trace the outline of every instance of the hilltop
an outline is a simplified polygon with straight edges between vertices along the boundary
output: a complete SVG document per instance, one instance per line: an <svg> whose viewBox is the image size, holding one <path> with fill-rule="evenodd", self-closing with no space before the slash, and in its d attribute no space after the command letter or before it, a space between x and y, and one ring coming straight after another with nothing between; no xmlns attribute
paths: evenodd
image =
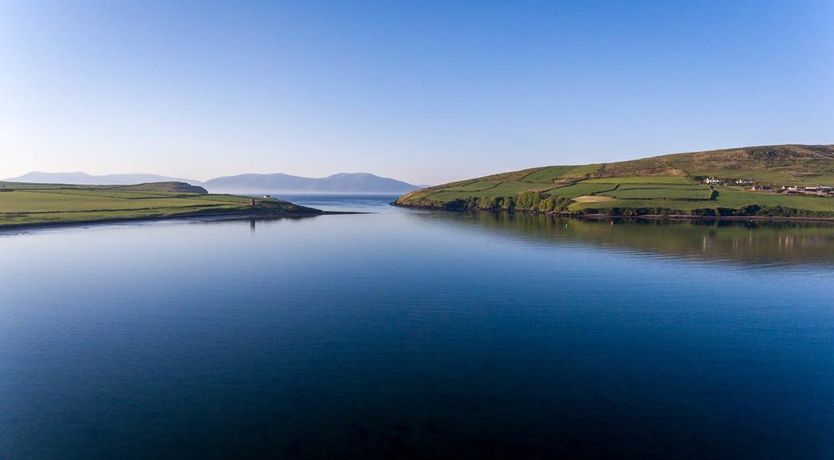
<svg viewBox="0 0 834 460"><path fill-rule="evenodd" d="M202 187L183 182L175 181L169 181L165 182L159 182L143 183L131 185L100 187L101 190L135 191L154 192L161 192L182 193L202 195L207 195L208 191Z"/></svg>
<svg viewBox="0 0 834 460"><path fill-rule="evenodd" d="M776 145L739 148L675 154L611 163L541 167L493 175L426 188L403 195L394 203L399 206L437 208L458 210L471 209L513 210L581 215L597 214L635 216L648 215L834 217L834 197L825 186L834 186L834 145Z"/></svg>
<svg viewBox="0 0 834 460"><path fill-rule="evenodd" d="M119 186L42 184L0 182L0 229L24 226L69 224L190 217L248 217L303 216L322 214L322 211L271 198L253 198L230 195L209 194L204 188L180 182L166 182Z"/></svg>

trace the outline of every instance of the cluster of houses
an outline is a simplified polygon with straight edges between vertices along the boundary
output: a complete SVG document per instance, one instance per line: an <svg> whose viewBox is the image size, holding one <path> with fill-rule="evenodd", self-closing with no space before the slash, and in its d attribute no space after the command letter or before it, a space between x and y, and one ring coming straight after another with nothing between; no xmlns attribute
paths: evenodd
<svg viewBox="0 0 834 460"><path fill-rule="evenodd" d="M805 187L797 186L785 186L781 187L781 192L790 195L806 195L829 196L834 195L834 186L821 186L809 186Z"/></svg>
<svg viewBox="0 0 834 460"><path fill-rule="evenodd" d="M746 186L753 185L754 181L751 179L723 179L715 177L708 177L703 180L708 185L719 185L724 186L729 185Z"/></svg>
<svg viewBox="0 0 834 460"><path fill-rule="evenodd" d="M815 186L783 186L779 188L775 188L768 184L755 183L753 179L724 179L713 177L708 177L704 179L704 183L711 186L751 186L750 190L755 191L774 191L785 194L792 195L834 196L834 186L821 185Z"/></svg>

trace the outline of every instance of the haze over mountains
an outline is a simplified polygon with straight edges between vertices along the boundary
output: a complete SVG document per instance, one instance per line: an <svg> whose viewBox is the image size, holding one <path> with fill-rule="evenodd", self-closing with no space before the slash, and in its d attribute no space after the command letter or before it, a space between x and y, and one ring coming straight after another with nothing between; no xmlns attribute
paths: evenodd
<svg viewBox="0 0 834 460"><path fill-rule="evenodd" d="M393 179L366 173L341 173L321 178L309 178L279 173L271 174L246 174L214 178L204 182L188 179L170 177L152 174L124 174L90 175L82 172L60 173L32 172L19 177L6 179L11 182L73 184L84 185L126 185L153 182L164 182L177 181L197 185L201 185L211 192L216 193L360 193L402 194L422 187Z"/></svg>
<svg viewBox="0 0 834 460"><path fill-rule="evenodd" d="M305 192L316 193L341 192L364 193L389 193L393 194L404 193L421 187L406 182L365 173L341 173L322 178L309 178L277 173L275 174L247 174L215 178L205 182L203 186L212 191L237 192Z"/></svg>
<svg viewBox="0 0 834 460"><path fill-rule="evenodd" d="M177 178L153 174L118 174L92 175L82 172L59 172L55 173L47 172L40 172L34 171L15 178L5 179L11 182L67 184L76 185L131 185L143 183L160 182L185 182L193 184L198 184L201 182L188 179Z"/></svg>

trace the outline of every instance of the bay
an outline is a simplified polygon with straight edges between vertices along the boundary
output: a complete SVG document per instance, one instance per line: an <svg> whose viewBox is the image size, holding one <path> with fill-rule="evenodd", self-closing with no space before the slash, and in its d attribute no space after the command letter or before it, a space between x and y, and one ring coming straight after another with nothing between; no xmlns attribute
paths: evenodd
<svg viewBox="0 0 834 460"><path fill-rule="evenodd" d="M449 213L388 207L394 196L290 196L282 198L325 209L370 213L261 221L183 221L45 229L0 233L0 458L551 458L555 457L728 458L828 458L834 447L834 226L811 224L733 224L585 222L530 215Z"/></svg>

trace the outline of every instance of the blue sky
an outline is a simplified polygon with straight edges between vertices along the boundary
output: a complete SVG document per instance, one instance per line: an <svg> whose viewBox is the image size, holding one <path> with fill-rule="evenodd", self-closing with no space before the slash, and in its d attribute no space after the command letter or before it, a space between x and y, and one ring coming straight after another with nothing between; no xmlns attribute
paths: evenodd
<svg viewBox="0 0 834 460"><path fill-rule="evenodd" d="M464 1L388 2L188 2L117 2L0 0L0 178L31 171L148 172L200 179L243 172L280 172L318 177L337 172L366 171L419 183L435 183L532 166L610 161L682 151L778 143L834 143L834 1L737 2L485 2Z"/></svg>

